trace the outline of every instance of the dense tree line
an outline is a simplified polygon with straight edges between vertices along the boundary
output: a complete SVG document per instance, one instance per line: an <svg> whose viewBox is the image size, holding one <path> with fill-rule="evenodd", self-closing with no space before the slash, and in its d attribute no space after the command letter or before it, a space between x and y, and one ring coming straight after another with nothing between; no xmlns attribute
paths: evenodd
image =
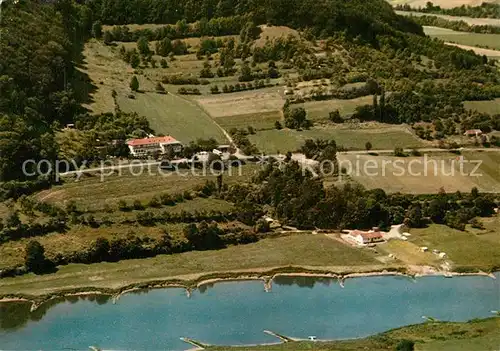
<svg viewBox="0 0 500 351"><path fill-rule="evenodd" d="M111 30L104 31L103 35L107 35L107 41L134 42L140 38L144 37L151 41L159 41L168 38L172 40L194 37L206 37L204 36L216 37L228 35L239 35L247 22L247 17L243 16L229 16L231 17L213 18L209 20L203 19L192 23L188 23L184 20L180 20L175 24L162 26L158 28L152 29L147 28L143 29L130 30L126 25L113 27Z"/></svg>
<svg viewBox="0 0 500 351"><path fill-rule="evenodd" d="M271 163L254 178L255 185L239 186L235 189L228 189L226 196L237 203L246 206L252 205L251 210L257 212L262 211L262 207L271 206L273 215L283 223L303 228L369 228L376 226L387 229L391 224L405 223L413 227L421 227L432 222L445 224L463 231L466 223L473 223L475 216L489 216L493 214L498 201L497 194L480 194L474 187L470 194L460 193L447 194L442 191L435 195L386 194L382 189L367 190L359 185L349 183L340 187L333 186L325 188L321 178L315 178L310 172L304 172L296 162L290 162L284 167Z"/></svg>
<svg viewBox="0 0 500 351"><path fill-rule="evenodd" d="M463 5L459 7L449 8L451 9L442 8L438 5L435 5L430 1L426 3L426 7L413 8L408 4L396 5L394 9L405 11L415 11L435 14L439 14L455 16L461 16L477 18L500 18L500 4L484 2L480 6L475 6Z"/></svg>
<svg viewBox="0 0 500 351"><path fill-rule="evenodd" d="M107 24L154 23L173 24L183 20L190 23L204 19L208 21L213 18L236 16L251 16L251 20L256 24L286 25L295 28L309 28L314 35L326 37L330 35L335 31L345 31L351 37L359 36L369 41L373 40L377 33L390 33L395 30L410 31L421 35L423 30L410 19L395 14L389 4L381 0L373 0L369 1L355 0L347 2L339 0L322 0L318 1L300 0L291 2L284 0L271 1L261 0L207 0L197 1L193 0L182 2L166 0L89 0L87 2L93 13L98 14L102 23Z"/></svg>

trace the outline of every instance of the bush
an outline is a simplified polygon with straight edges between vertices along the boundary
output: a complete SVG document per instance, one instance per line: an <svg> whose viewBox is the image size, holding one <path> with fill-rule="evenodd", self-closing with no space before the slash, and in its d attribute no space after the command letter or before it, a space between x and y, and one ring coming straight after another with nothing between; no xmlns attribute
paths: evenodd
<svg viewBox="0 0 500 351"><path fill-rule="evenodd" d="M148 205L149 207L156 208L161 207L161 204L159 200L156 196L153 196L149 202Z"/></svg>
<svg viewBox="0 0 500 351"><path fill-rule="evenodd" d="M141 202L140 200L134 200L133 205L133 209L136 210L144 210L145 207L144 206Z"/></svg>
<svg viewBox="0 0 500 351"><path fill-rule="evenodd" d="M171 206L175 205L175 201L174 200L169 194L165 193L160 195L160 201L162 205Z"/></svg>
<svg viewBox="0 0 500 351"><path fill-rule="evenodd" d="M399 157L405 157L407 156L403 149L404 148L399 147L395 147L394 150L394 156Z"/></svg>
<svg viewBox="0 0 500 351"><path fill-rule="evenodd" d="M188 88L182 87L178 89L178 93L182 95L201 95L201 92L196 88Z"/></svg>
<svg viewBox="0 0 500 351"><path fill-rule="evenodd" d="M413 351L415 343L413 341L409 340L401 340L397 345L395 350L398 351Z"/></svg>
<svg viewBox="0 0 500 351"><path fill-rule="evenodd" d="M162 83L166 84L179 85L200 85L201 83L199 79L195 77L185 77L181 75L173 75L169 76L164 76L162 80Z"/></svg>
<svg viewBox="0 0 500 351"><path fill-rule="evenodd" d="M121 211L126 212L124 211L128 211L131 209L128 206L126 201L122 199L118 201L118 209Z"/></svg>
<svg viewBox="0 0 500 351"><path fill-rule="evenodd" d="M133 76L130 83L130 87L132 91L137 92L139 89L139 82L136 76Z"/></svg>

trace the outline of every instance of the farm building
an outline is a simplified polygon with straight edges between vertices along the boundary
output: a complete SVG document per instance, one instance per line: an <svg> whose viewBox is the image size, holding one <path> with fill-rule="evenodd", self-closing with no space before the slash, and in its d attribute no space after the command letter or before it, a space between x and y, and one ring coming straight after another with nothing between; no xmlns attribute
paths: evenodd
<svg viewBox="0 0 500 351"><path fill-rule="evenodd" d="M468 130L463 134L466 136L478 136L482 135L482 131L479 129L470 129L472 130Z"/></svg>
<svg viewBox="0 0 500 351"><path fill-rule="evenodd" d="M364 231L356 230L350 231L348 235L347 234L347 238L354 241L358 244L364 245L383 241L383 236L379 229L377 228L373 228L372 230L368 231Z"/></svg>
<svg viewBox="0 0 500 351"><path fill-rule="evenodd" d="M130 150L130 153L134 156L145 156L151 154L158 153L166 153L170 148L174 153L178 153L182 151L182 143L178 141L174 138L170 136L165 136L163 137L151 137L140 139L133 139L128 141L127 144Z"/></svg>

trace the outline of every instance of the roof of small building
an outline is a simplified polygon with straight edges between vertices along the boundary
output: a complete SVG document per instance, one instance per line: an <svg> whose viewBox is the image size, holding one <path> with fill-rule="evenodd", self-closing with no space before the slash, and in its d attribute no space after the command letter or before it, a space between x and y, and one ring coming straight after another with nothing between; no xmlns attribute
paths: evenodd
<svg viewBox="0 0 500 351"><path fill-rule="evenodd" d="M481 133L483 132L479 129L470 129L472 130L468 130L464 133L467 134L476 134Z"/></svg>
<svg viewBox="0 0 500 351"><path fill-rule="evenodd" d="M153 144L159 143L160 144L174 144L181 143L171 136L165 136L163 137L154 137L138 139L133 139L128 141L127 144L131 146L137 146Z"/></svg>
<svg viewBox="0 0 500 351"><path fill-rule="evenodd" d="M379 231L369 231L367 232L358 230L354 230L351 234L354 236L361 235L363 239L370 239L381 238L383 237L381 232Z"/></svg>

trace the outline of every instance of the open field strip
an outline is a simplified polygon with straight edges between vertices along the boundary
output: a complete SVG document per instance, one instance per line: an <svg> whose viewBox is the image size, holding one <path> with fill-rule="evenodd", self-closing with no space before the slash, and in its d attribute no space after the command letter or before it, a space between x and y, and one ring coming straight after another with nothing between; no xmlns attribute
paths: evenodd
<svg viewBox="0 0 500 351"><path fill-rule="evenodd" d="M356 108L356 107L368 104L372 104L373 100L373 96L371 95L353 99L335 99L319 101L311 101L298 105L293 105L293 107L303 107L307 112L308 118L315 120L328 119L329 113L333 111L338 110L342 116L347 116L353 114Z"/></svg>
<svg viewBox="0 0 500 351"><path fill-rule="evenodd" d="M112 96L113 89L119 93L126 94L129 90L129 83L133 73L133 69L123 61L117 59L116 55L111 48L96 40L91 40L85 44L83 53L84 59L84 63L82 69L89 77L92 83L95 88L90 92L91 101L83 105L94 113L114 112L115 106Z"/></svg>
<svg viewBox="0 0 500 351"><path fill-rule="evenodd" d="M281 110L285 102L285 100L277 87L262 89L251 91L239 92L227 94L214 95L206 97L200 97L196 100L212 118L230 117L238 115L254 114L272 112Z"/></svg>
<svg viewBox="0 0 500 351"><path fill-rule="evenodd" d="M440 6L441 8L448 9L461 6L463 5L468 6L477 6L482 5L480 4L484 2L493 3L499 3L499 0L436 0L432 2L434 6ZM425 7L428 1L424 0L387 0L392 5L403 4L407 4L414 8L422 7L421 8Z"/></svg>
<svg viewBox="0 0 500 351"><path fill-rule="evenodd" d="M469 50L474 50L473 46L478 48L477 49L490 50L489 55L486 50L484 54L491 56L499 56L500 52L496 52L500 49L500 34L475 33L467 32L462 32L444 28L429 26L423 26L425 34L433 38L437 38L444 41L447 44L453 43L460 47L465 45L464 49Z"/></svg>
<svg viewBox="0 0 500 351"><path fill-rule="evenodd" d="M500 19L492 18L476 18L461 16L455 16L436 14L419 12L407 11L394 11L399 15L420 17L421 16L432 16L444 19L450 21L462 21L470 25L481 25L500 26ZM438 4L437 2L433 2L434 6ZM411 3L410 6L416 6Z"/></svg>
<svg viewBox="0 0 500 351"><path fill-rule="evenodd" d="M425 143L411 133L406 126L396 126L380 124L374 127L355 129L347 129L342 126L323 126L319 125L307 130L297 131L288 129L259 131L254 135L249 136L250 140L257 145L260 151L270 154L279 152L284 153L288 151L296 151L302 146L307 139L334 139L338 146L342 146L346 148L364 149L366 142L371 142L374 149L392 149L396 146L411 148L425 146Z"/></svg>
<svg viewBox="0 0 500 351"><path fill-rule="evenodd" d="M199 138L214 138L221 143L228 142L220 129L205 112L192 102L171 94L148 93L137 93L134 100L124 96L120 96L117 98L120 108L126 112L136 112L140 115L146 116L150 122L151 127L157 132L172 136L184 143L195 140Z"/></svg>
<svg viewBox="0 0 500 351"><path fill-rule="evenodd" d="M164 193L174 194L186 191L192 191L194 187L204 184L207 180L216 181L216 176L209 173L203 174L201 170L196 170L197 173L192 174L190 169L178 174L167 172L161 174L155 166L150 168L146 167L127 169L122 170L121 174L117 171L113 174L108 176L92 175L86 175L76 182L69 178L63 185L55 186L48 190L41 191L35 195L35 200L53 203L62 205L71 199L84 209L93 210L101 209L106 205L115 206L119 200L134 201L132 200L148 201L154 196ZM227 172L223 174L224 184L231 184L249 181L258 170L260 166L249 164L239 168L232 168L231 173Z"/></svg>
<svg viewBox="0 0 500 351"><path fill-rule="evenodd" d="M475 110L479 112L491 114L500 114L500 98L495 98L497 99L486 101L465 101L463 106L467 109L471 110Z"/></svg>
<svg viewBox="0 0 500 351"><path fill-rule="evenodd" d="M500 172L498 172L498 164L500 164L500 154L495 152L484 153L476 152L463 152L464 161L482 161L481 166L473 173L476 163L467 162L463 164L463 174L461 174L458 155L450 154L429 154L425 160L422 156L401 158L382 155L378 156L364 155L340 154L338 158L340 167L345 167L348 171L351 166L353 170L349 177L368 188L381 188L389 192L397 192L417 194L422 193L438 193L442 187L447 192L463 191L468 192L474 187L486 192L500 192Z"/></svg>
<svg viewBox="0 0 500 351"><path fill-rule="evenodd" d="M222 127L227 130L234 128L241 128L245 129L249 126L253 127L256 130L271 129L275 128L275 122L279 121L283 123L282 119L283 119L281 111L271 111L267 112L253 113L246 114L242 114L231 116L225 117L215 118L216 122Z"/></svg>
<svg viewBox="0 0 500 351"><path fill-rule="evenodd" d="M31 274L14 278L5 278L0 281L0 295L16 294L43 295L66 289L89 288L87 287L116 289L135 283L159 280L194 280L205 274L217 272L221 273L235 271L264 272L276 267L290 266L306 266L308 269L329 270L333 272L348 272L380 270L391 266L380 264L369 250L356 249L322 235L298 234L279 238L265 239L253 244L235 246L215 251L196 251L170 255L160 255L152 258L127 260L114 263L106 262L88 265L74 264L59 267L58 272L49 275L37 276Z"/></svg>

